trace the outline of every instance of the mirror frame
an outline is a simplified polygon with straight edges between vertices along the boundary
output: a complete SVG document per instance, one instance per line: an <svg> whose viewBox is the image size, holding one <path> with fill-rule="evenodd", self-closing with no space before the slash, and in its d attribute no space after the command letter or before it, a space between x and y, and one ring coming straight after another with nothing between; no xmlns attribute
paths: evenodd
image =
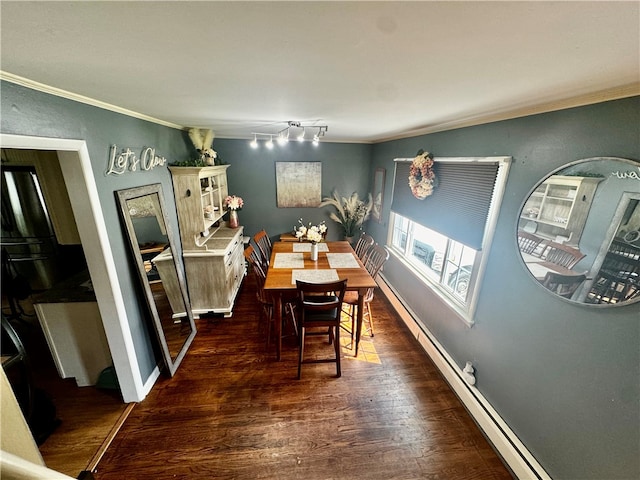
<svg viewBox="0 0 640 480"><path fill-rule="evenodd" d="M605 303L599 304L583 302L566 298L549 290L538 281L527 265L518 244L518 231L524 208L534 192L546 181L554 175L558 175L567 169L586 163L598 161L616 161L639 170L635 174L636 181L640 175L640 162L631 159L618 157L599 156L581 159L565 164L555 169L538 181L528 193L518 209L516 223L516 247L520 261L526 272L542 289L555 297L571 304L592 308L612 308L629 306L640 302L640 297L618 303ZM621 193L616 210L612 216L610 222L605 231L603 241L594 259L590 273L596 269L599 273L605 256L609 250L612 241L620 226L624 211L631 200L638 200L640 196L640 189L638 192L621 189ZM590 289L595 279L587 277L587 279L579 289L584 296L586 287ZM626 199L626 204L622 201Z"/></svg>
<svg viewBox="0 0 640 480"><path fill-rule="evenodd" d="M170 376L173 376L192 342L197 332L186 287L185 276L180 263L173 254L177 251L174 245L172 229L167 216L162 187L160 183L148 185L115 191L119 204L121 217L125 225L131 251L135 260L139 278L145 294L145 299L152 318L157 339L161 347L163 360ZM172 253L179 286L185 308L185 313L188 319L191 331L174 360L171 356L158 311L147 275L139 245L127 203L130 200L153 194L157 194L169 247Z"/></svg>

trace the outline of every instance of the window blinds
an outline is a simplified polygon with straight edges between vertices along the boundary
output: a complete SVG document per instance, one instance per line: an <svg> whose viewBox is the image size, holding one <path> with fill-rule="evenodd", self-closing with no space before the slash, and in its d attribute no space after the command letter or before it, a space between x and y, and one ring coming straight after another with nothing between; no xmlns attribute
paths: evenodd
<svg viewBox="0 0 640 480"><path fill-rule="evenodd" d="M477 250L481 249L484 232L493 195L499 164L491 162L453 162L435 160L434 170L439 182L433 194L421 201L413 196L408 184L410 161L397 161L391 210L413 221Z"/></svg>

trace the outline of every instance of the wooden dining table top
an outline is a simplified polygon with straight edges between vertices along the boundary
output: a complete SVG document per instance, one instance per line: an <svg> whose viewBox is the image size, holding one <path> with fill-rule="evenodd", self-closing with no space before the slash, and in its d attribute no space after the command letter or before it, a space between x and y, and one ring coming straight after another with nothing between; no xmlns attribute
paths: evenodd
<svg viewBox="0 0 640 480"><path fill-rule="evenodd" d="M311 260L310 248L312 244L304 242L288 242L274 242L268 270L264 286L265 290L275 291L296 290L295 278L313 282L321 282L347 279L347 290L361 290L376 287L376 282L367 271L348 241L323 242L319 244L318 261Z"/></svg>
<svg viewBox="0 0 640 480"><path fill-rule="evenodd" d="M543 261L536 262L527 262L526 264L529 270L534 276L537 280L542 281L544 280L547 273L550 272L558 273L564 275L580 275L580 273L562 266L555 264L551 262Z"/></svg>

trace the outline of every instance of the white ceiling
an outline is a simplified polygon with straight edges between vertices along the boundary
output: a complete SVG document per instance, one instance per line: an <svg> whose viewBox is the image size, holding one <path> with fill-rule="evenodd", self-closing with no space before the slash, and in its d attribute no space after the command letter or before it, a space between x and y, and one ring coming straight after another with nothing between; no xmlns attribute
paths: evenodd
<svg viewBox="0 0 640 480"><path fill-rule="evenodd" d="M328 126L326 141L373 142L640 93L640 1L615 2L243 2L185 1L101 2L28 2L0 1L1 28L1 68L4 79L36 82L183 127L212 128L219 138L250 138L252 132L276 133L290 120Z"/></svg>

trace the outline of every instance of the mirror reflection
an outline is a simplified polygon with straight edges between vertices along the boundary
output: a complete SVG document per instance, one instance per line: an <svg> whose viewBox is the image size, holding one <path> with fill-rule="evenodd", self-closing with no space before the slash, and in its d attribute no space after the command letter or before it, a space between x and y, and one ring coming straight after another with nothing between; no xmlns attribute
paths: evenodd
<svg viewBox="0 0 640 480"><path fill-rule="evenodd" d="M137 264L142 284L166 365L172 376L196 333L195 326L189 305L183 276L172 253L171 237L165 215L160 184L118 191L122 215L126 225L131 247Z"/></svg>
<svg viewBox="0 0 640 480"><path fill-rule="evenodd" d="M526 200L520 213L517 237L521 256L527 268L539 283L553 293L571 301L590 305L609 306L623 305L640 301L640 163L630 160L612 157L594 157L567 165L541 181Z"/></svg>

